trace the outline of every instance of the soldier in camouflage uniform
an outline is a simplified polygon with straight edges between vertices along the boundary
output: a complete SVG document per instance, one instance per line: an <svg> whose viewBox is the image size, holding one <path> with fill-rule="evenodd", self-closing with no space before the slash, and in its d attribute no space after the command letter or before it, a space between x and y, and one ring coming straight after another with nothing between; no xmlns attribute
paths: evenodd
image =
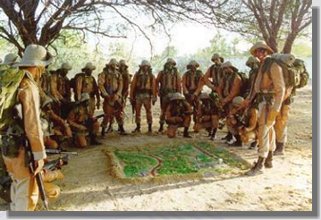
<svg viewBox="0 0 321 220"><path fill-rule="evenodd" d="M211 93L210 95L206 93L201 93L199 97L201 101L202 102L198 105L196 113L197 113L196 120L196 122L194 126L194 131L198 133L200 129L204 128L210 131L211 136L211 140L214 140L217 131L219 120L219 99L217 94L215 93Z"/></svg>
<svg viewBox="0 0 321 220"><path fill-rule="evenodd" d="M159 132L163 132L163 127L165 120L165 113L167 108L168 102L169 104L171 94L176 92L181 93L181 78L179 73L176 67L176 63L172 58L168 58L163 70L158 73L156 80L156 86L157 92L160 98L161 115L160 116L160 125Z"/></svg>
<svg viewBox="0 0 321 220"><path fill-rule="evenodd" d="M223 74L220 67L224 61L224 58L219 55L220 54L214 53L211 59L214 64L210 67L209 67L204 76L200 81L198 85L198 87L195 93L196 96L200 94L205 84L206 85L214 92L217 92L217 89L220 84Z"/></svg>
<svg viewBox="0 0 321 220"><path fill-rule="evenodd" d="M140 132L141 118L141 109L143 105L146 111L148 127L148 132L152 132L152 102L154 105L157 100L156 91L156 83L155 78L152 72L152 69L150 64L147 60L143 60L137 72L134 76L131 85L130 94L130 98L131 102L135 109L136 117L136 129L132 132Z"/></svg>
<svg viewBox="0 0 321 220"><path fill-rule="evenodd" d="M77 102L80 98L82 93L87 93L90 95L89 108L89 112L90 116L93 116L95 111L96 106L98 110L100 106L100 98L99 89L96 80L92 75L93 70L97 69L96 68L91 62L88 62L84 68L82 69L83 73L78 77L77 78L75 84L76 92L75 97Z"/></svg>
<svg viewBox="0 0 321 220"><path fill-rule="evenodd" d="M192 60L187 66L188 71L184 73L183 77L182 78L182 83L183 93L185 97L188 102L193 108L193 112L194 112L193 117L194 123L196 120L196 109L199 104L199 100L198 99L194 94L197 89L201 79L203 75L202 71L198 69L199 65L195 60Z"/></svg>
<svg viewBox="0 0 321 220"><path fill-rule="evenodd" d="M104 99L103 109L105 116L101 124L102 129L101 134L103 137L105 134L105 130L109 122L110 125L115 117L119 127L120 134L126 134L123 126L124 122L124 115L123 110L122 101L123 81L122 76L118 70L118 63L115 59L111 59L110 61L103 70L103 72L99 74L98 79L98 84L101 94Z"/></svg>
<svg viewBox="0 0 321 220"><path fill-rule="evenodd" d="M88 107L89 105L90 99L90 95L87 93L82 93L80 98L79 101L77 101L72 109L69 113L67 119L68 123L73 131L73 135L75 140L75 145L78 147L83 148L88 146L87 136L88 138L89 136L90 144L96 145L100 145L101 143L97 141L97 135L99 131L99 125L98 121L93 118L89 111L90 111Z"/></svg>
<svg viewBox="0 0 321 220"><path fill-rule="evenodd" d="M165 118L166 122L168 125L167 134L169 138L172 138L176 136L176 132L179 127L184 127L184 130L183 137L190 138L191 138L188 131L190 125L191 119L192 109L188 102L187 102L182 94L178 93L174 93L171 97L170 101L167 107L165 114Z"/></svg>
<svg viewBox="0 0 321 220"><path fill-rule="evenodd" d="M246 67L247 65L250 69L248 76L249 74L249 86L246 90L246 94L249 95L251 91L253 86L254 86L254 82L256 78L259 68L259 62L255 57L251 56L250 56L246 62Z"/></svg>

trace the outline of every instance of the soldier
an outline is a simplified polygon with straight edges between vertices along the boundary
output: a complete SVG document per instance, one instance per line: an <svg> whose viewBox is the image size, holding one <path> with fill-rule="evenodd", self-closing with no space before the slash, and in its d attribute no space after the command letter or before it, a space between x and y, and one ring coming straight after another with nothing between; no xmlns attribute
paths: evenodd
<svg viewBox="0 0 321 220"><path fill-rule="evenodd" d="M151 133L152 131L152 104L154 105L157 100L156 91L156 85L155 78L152 72L152 69L150 64L147 60L143 60L138 70L134 76L131 84L130 93L130 98L132 105L135 109L136 115L136 129L132 132L140 132L141 118L141 109L143 105L145 107L148 126L148 132Z"/></svg>
<svg viewBox="0 0 321 220"><path fill-rule="evenodd" d="M94 119L92 115L91 116L88 108L90 100L90 95L87 93L82 93L80 98L78 102L76 102L74 108L70 111L68 115L67 120L75 136L75 143L77 147L83 148L88 146L87 136L89 136L90 142L90 144L95 145L100 145L101 143L97 141L97 135L99 131L99 125L98 121Z"/></svg>
<svg viewBox="0 0 321 220"><path fill-rule="evenodd" d="M124 118L121 96L122 98L123 84L122 76L118 70L118 63L115 58L110 60L110 61L103 70L103 72L99 74L98 79L98 84L101 94L104 99L103 109L105 114L105 116L101 124L102 129L101 134L103 137L105 134L105 130L108 123L111 125L114 117L115 117L119 127L120 134L126 134L123 125L124 121L123 116Z"/></svg>
<svg viewBox="0 0 321 220"><path fill-rule="evenodd" d="M163 132L163 127L165 120L165 114L170 98L171 93L177 93L175 92L181 93L181 78L179 73L176 67L176 63L172 58L168 58L163 70L158 73L156 80L156 86L157 92L160 98L161 115L160 116L160 125L159 132Z"/></svg>
<svg viewBox="0 0 321 220"><path fill-rule="evenodd" d="M200 129L204 128L211 132L211 140L214 140L217 131L219 119L219 99L217 94L215 93L211 93L211 95L210 95L206 93L201 93L199 99L200 97L201 102L198 106L196 111L197 115L196 118L196 122L194 126L194 131L198 133Z"/></svg>
<svg viewBox="0 0 321 220"><path fill-rule="evenodd" d="M191 107L185 99L183 95L179 93L174 93L171 97L170 102L167 106L165 117L166 122L168 125L167 134L169 138L172 138L176 136L176 132L179 127L184 127L184 130L183 137L190 138L191 138L188 131L190 125L191 119L192 109Z"/></svg>
<svg viewBox="0 0 321 220"><path fill-rule="evenodd" d="M188 71L183 75L182 79L182 83L183 93L185 97L188 102L193 108L193 113L194 111L193 117L194 123L196 120L196 109L199 104L198 100L194 94L203 75L202 71L197 69L200 65L194 60L192 60L187 66Z"/></svg>
<svg viewBox="0 0 321 220"><path fill-rule="evenodd" d="M40 96L36 81L39 79L45 68L52 60L46 60L47 56L47 52L45 48L39 45L32 44L27 46L21 61L17 65L21 71L15 72L16 76L6 80L11 80L12 84L18 83L19 88L11 91L5 91L15 94L13 101L9 100L11 96L7 93L5 102L10 101L10 105L4 105L1 112L0 122L1 134L6 133L8 135L2 135L2 141L1 145L3 158L8 172L12 178L11 191L11 202L10 207L11 211L33 211L37 205L39 192L35 177L43 168L45 158L47 158L43 141L43 136L40 119ZM35 162L36 170L32 173L27 165L30 161L26 161L26 150L22 143L25 143L24 137L28 140ZM21 116L16 107L21 104Z"/></svg>
<svg viewBox="0 0 321 220"><path fill-rule="evenodd" d="M122 77L123 83L122 96L121 101L122 99L122 110L121 110L124 114L126 105L128 94L129 96L129 88L131 81L131 74L129 74L128 70L128 66L125 61L126 60L120 60L119 63L119 71ZM118 127L118 132L120 132L120 127ZM112 127L111 128L112 130Z"/></svg>
<svg viewBox="0 0 321 220"><path fill-rule="evenodd" d="M250 69L249 74L249 86L246 90L246 94L249 95L251 91L253 86L254 86L255 79L257 75L259 68L259 60L252 56L250 56L247 61L246 64Z"/></svg>
<svg viewBox="0 0 321 220"><path fill-rule="evenodd" d="M97 69L96 68L91 62L88 62L84 68L82 70L83 74L79 75L76 80L76 100L77 102L80 98L82 93L88 93L90 97L89 104L89 113L91 117L93 116L95 111L96 106L98 110L100 106L100 98L99 89L97 83L95 79L92 75L93 70Z"/></svg>
<svg viewBox="0 0 321 220"><path fill-rule="evenodd" d="M198 85L198 87L195 93L196 96L200 94L202 90L204 85L207 85L213 92L217 92L217 89L220 84L223 74L221 70L221 66L225 59L218 54L216 53L212 56L211 60L214 64L210 67L209 67L204 76L200 81Z"/></svg>
<svg viewBox="0 0 321 220"><path fill-rule="evenodd" d="M258 138L259 142L258 149L258 159L254 166L245 174L250 175L255 175L262 172L263 164L267 168L272 168L273 151L275 148L275 136L274 127L275 119L281 108L282 102L284 100L285 86L282 69L276 62L271 62L272 60L268 55L273 53L273 50L263 42L257 42L250 50L251 54L260 60L260 68L257 77L255 81L254 90L249 100L251 103L256 94L258 100L259 106Z"/></svg>

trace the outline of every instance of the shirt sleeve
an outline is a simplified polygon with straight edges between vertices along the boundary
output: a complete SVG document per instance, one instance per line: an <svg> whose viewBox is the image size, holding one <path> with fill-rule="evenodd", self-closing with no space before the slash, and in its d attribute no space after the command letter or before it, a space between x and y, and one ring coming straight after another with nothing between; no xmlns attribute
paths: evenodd
<svg viewBox="0 0 321 220"><path fill-rule="evenodd" d="M20 90L18 96L22 106L23 117L25 132L29 142L33 155L35 160L45 159L47 157L46 155L45 148L43 140L43 132L41 127L40 114L40 100L39 91L36 85L30 80L25 78L20 85Z"/></svg>
<svg viewBox="0 0 321 220"><path fill-rule="evenodd" d="M278 112L280 111L284 97L285 93L285 86L282 69L280 66L274 63L271 67L271 79L273 83L275 94L275 101L273 107L274 110Z"/></svg>

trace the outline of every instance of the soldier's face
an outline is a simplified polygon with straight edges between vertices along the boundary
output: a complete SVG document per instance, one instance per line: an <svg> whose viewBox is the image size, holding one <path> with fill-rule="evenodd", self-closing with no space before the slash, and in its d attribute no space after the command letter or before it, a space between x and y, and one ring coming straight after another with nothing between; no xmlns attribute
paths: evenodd
<svg viewBox="0 0 321 220"><path fill-rule="evenodd" d="M220 58L217 58L213 59L213 62L216 64L220 64L221 62L220 63Z"/></svg>
<svg viewBox="0 0 321 220"><path fill-rule="evenodd" d="M268 54L268 51L267 50L262 48L257 48L259 49L256 49L254 53L255 54L255 58L256 56L260 61L261 62L263 61Z"/></svg>
<svg viewBox="0 0 321 220"><path fill-rule="evenodd" d="M92 70L88 69L86 69L85 72L86 75L91 75L92 74Z"/></svg>
<svg viewBox="0 0 321 220"><path fill-rule="evenodd" d="M142 67L143 72L147 72L149 67L145 65L143 66Z"/></svg>

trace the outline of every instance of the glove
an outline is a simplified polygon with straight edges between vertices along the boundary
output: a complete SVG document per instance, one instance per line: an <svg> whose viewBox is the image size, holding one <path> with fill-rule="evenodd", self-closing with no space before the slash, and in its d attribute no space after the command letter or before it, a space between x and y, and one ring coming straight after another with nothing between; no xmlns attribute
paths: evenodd
<svg viewBox="0 0 321 220"><path fill-rule="evenodd" d="M279 112L278 112L274 109L273 109L270 111L269 112L267 116L267 119L266 124L268 127L272 126L273 122L275 121L276 117L277 116Z"/></svg>

